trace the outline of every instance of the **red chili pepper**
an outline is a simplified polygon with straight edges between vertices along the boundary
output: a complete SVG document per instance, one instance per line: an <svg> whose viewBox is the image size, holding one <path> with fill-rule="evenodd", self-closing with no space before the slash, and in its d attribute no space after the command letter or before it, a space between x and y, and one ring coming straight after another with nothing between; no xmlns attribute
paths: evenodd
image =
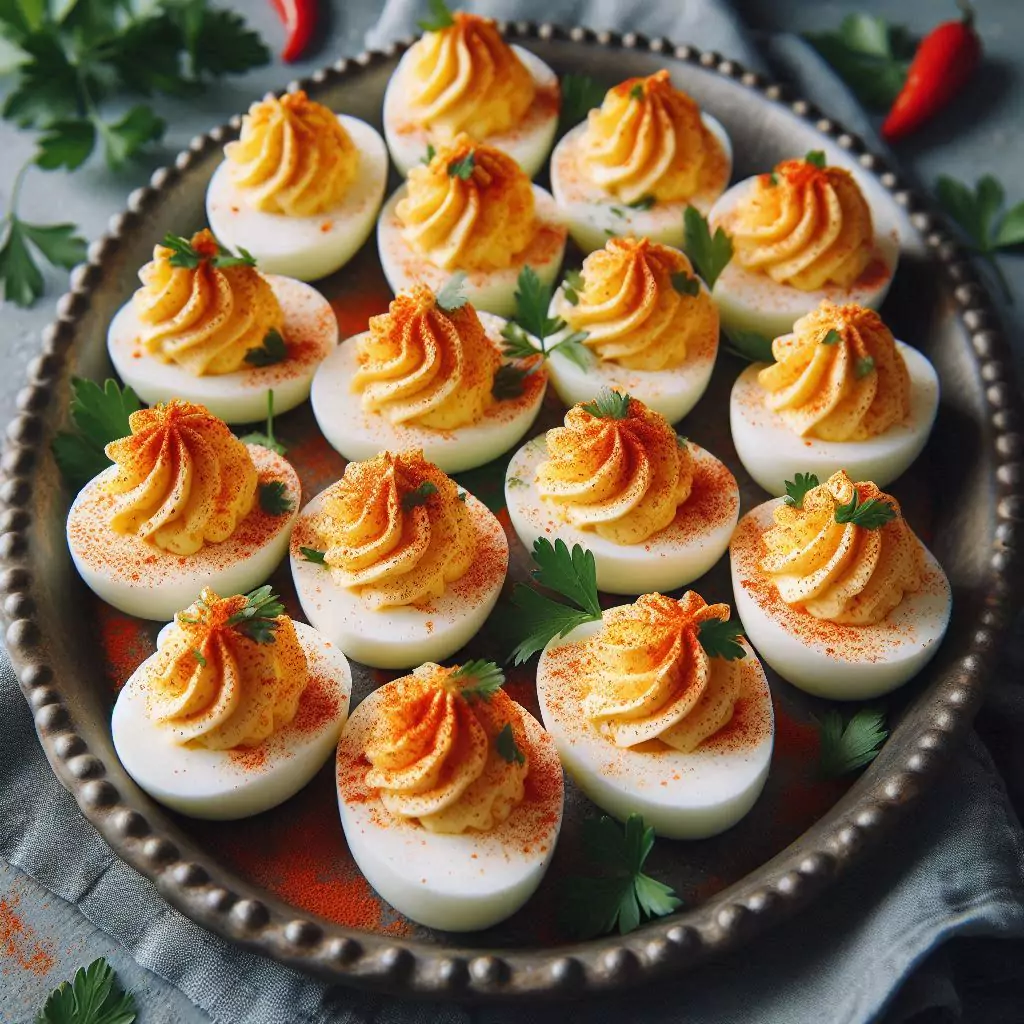
<svg viewBox="0 0 1024 1024"><path fill-rule="evenodd" d="M272 5L285 26L287 33L286 42L281 54L282 61L293 62L301 56L309 45L316 22L317 10L317 0L271 0Z"/></svg>
<svg viewBox="0 0 1024 1024"><path fill-rule="evenodd" d="M906 81L882 126L882 136L891 142L909 134L944 107L958 93L974 72L981 57L981 41L973 26L973 11L966 2L960 2L963 15L961 19L940 24L921 41L910 66Z"/></svg>

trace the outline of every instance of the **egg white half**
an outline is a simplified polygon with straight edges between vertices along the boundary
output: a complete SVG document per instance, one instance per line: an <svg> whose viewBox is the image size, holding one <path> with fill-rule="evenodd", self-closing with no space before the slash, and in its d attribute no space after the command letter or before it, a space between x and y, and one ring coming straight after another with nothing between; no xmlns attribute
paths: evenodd
<svg viewBox="0 0 1024 1024"><path fill-rule="evenodd" d="M426 926L449 931L474 931L489 927L513 915L536 891L549 865L561 827L564 791L558 755L550 737L528 711L521 709L531 772L547 781L557 779L557 786L533 787L528 774L525 798L504 823L489 832L469 831L458 834L439 834L391 816L374 793L365 787L366 762L363 755L380 704L390 684L386 684L368 696L352 713L338 748L339 808L346 839L355 862L375 890L403 915Z"/></svg>
<svg viewBox="0 0 1024 1024"><path fill-rule="evenodd" d="M804 611L784 604L770 578L758 568L762 553L760 537L773 523L772 514L782 499L774 499L756 507L742 519L730 547L735 608L748 637L760 656L785 680L814 695L837 700L867 700L892 691L914 677L935 655L949 623L952 605L950 585L935 557L925 548L924 586L917 592L905 594L899 606L879 624L866 626L839 625L817 620Z"/></svg>
<svg viewBox="0 0 1024 1024"><path fill-rule="evenodd" d="M408 606L372 610L358 593L336 584L326 566L306 559L300 547L319 548L319 541L313 528L313 518L323 506L324 491L303 508L291 540L291 568L298 596L305 615L315 627L355 661L380 669L407 669L429 661L440 662L462 648L477 633L496 604L508 567L508 542L500 522L483 504L467 493L466 506L476 530L478 550L467 573L447 586L443 594L420 607Z"/></svg>
<svg viewBox="0 0 1024 1024"><path fill-rule="evenodd" d="M571 237L584 254L602 248L611 236L645 238L681 249L684 243L683 213L688 206L693 206L706 216L721 193L721 189L697 194L688 201L658 202L646 210L632 208L583 176L578 167L579 151L588 124L585 120L572 129L558 142L552 155L550 170L552 191L559 210L568 224ZM729 166L722 180L727 183L731 176L732 158L731 142L722 124L708 113L701 114L704 125L721 147Z"/></svg>
<svg viewBox="0 0 1024 1024"><path fill-rule="evenodd" d="M118 375L149 405L181 398L201 404L216 416L230 424L251 423L266 417L268 391L273 390L275 413L284 413L308 399L315 371L326 356L336 348L338 340L337 319L328 301L311 286L286 277L268 276L267 280L278 299L284 316L282 335L289 350L288 358L279 363L264 367L251 366L226 374L196 376L177 364L163 361L146 351L139 341L142 325L131 302L126 303L115 316L108 331L108 352Z"/></svg>
<svg viewBox="0 0 1024 1024"><path fill-rule="evenodd" d="M245 192L233 183L226 159L215 171L209 185L206 200L207 219L218 240L233 250L244 248L256 258L261 271L308 281L320 279L338 270L352 258L370 235L384 195L388 174L388 156L384 141L375 129L361 119L339 114L338 119L355 144L359 160L356 175L337 206L316 215L297 217L256 210L249 205Z"/></svg>
<svg viewBox="0 0 1024 1024"><path fill-rule="evenodd" d="M67 538L73 561L84 582L104 601L121 611L144 619L167 621L197 598L204 586L223 594L247 593L265 582L284 558L301 501L301 485L294 469L283 457L258 445L247 445L262 483L283 481L287 497L294 503L291 511L275 517L261 510L258 494L253 509L225 542L206 544L194 555L182 556L167 551L133 534L116 534L108 525L114 499L100 488L100 483L117 475L117 466L111 466L88 483L74 500L67 519Z"/></svg>
<svg viewBox="0 0 1024 1024"><path fill-rule="evenodd" d="M623 391L674 423L686 416L702 397L709 383L714 368L719 342L717 329L707 343L690 347L685 361L678 367L656 371L630 369L611 361L601 360L594 352L585 370L555 347L571 330L566 328L546 341L550 354L547 364L552 386L564 404L570 406L591 400L605 387ZM569 305L560 287L555 293L548 314L564 318ZM701 281L701 289L708 292Z"/></svg>
<svg viewBox="0 0 1024 1024"><path fill-rule="evenodd" d="M537 671L537 691L544 724L554 741L564 768L582 790L597 806L622 821L635 812L662 837L674 839L699 839L724 832L748 813L761 793L769 770L774 738L774 717L771 696L762 665L750 651L741 662L741 691L733 722L687 754L659 744L657 751L619 748L582 714L583 690L569 665L560 663L568 654L566 646L596 633L602 624L591 621L550 642L541 655Z"/></svg>
<svg viewBox="0 0 1024 1024"><path fill-rule="evenodd" d="M530 266L544 285L553 285L561 266L567 233L551 195L535 184L533 188L537 221L537 228L534 238L524 251L516 256L509 266L492 270L468 272L462 290L474 308L509 318L515 311L515 294L518 276L523 267ZM459 268L450 270L436 266L424 256L412 250L402 235L402 225L395 212L398 202L406 195L407 185L402 185L385 203L378 221L377 238L382 269L390 287L396 293L421 282L437 293Z"/></svg>
<svg viewBox="0 0 1024 1024"><path fill-rule="evenodd" d="M160 803L190 817L218 820L233 820L261 813L287 800L307 784L332 754L347 718L351 689L351 673L346 657L309 626L295 622L296 635L307 657L310 681L300 701L295 720L255 747L220 750L183 746L173 741L168 729L158 727L147 715L143 672L150 659L137 669L120 693L114 707L111 725L114 747L126 771L144 791ZM321 708L337 706L334 716L325 716Z"/></svg>
<svg viewBox="0 0 1024 1024"><path fill-rule="evenodd" d="M414 424L394 424L382 413L363 410L360 396L351 391L351 380L358 368L358 345L361 335L345 340L319 367L312 385L311 402L318 425L329 443L348 460L365 461L385 450L396 451L422 447L426 459L450 475L478 467L502 455L517 444L532 426L540 409L546 388L547 374L543 367L527 377L520 397L495 402L479 422L450 430L441 430ZM500 352L502 346L501 331L507 321L481 311L478 315L488 337Z"/></svg>
<svg viewBox="0 0 1024 1024"><path fill-rule="evenodd" d="M536 538L561 539L571 548L576 543L592 551L596 564L598 589L609 593L630 595L668 591L688 584L703 575L724 555L739 514L739 489L734 477L717 458L690 441L689 447L695 464L692 496L679 508L674 522L645 541L634 545L617 544L592 531L578 528L559 518L553 506L541 500L535 481L537 466L548 457L543 434L524 445L511 459L506 473L505 496L511 522L524 547L531 551ZM717 491L725 482L724 494Z"/></svg>
<svg viewBox="0 0 1024 1024"><path fill-rule="evenodd" d="M897 346L907 366L911 382L910 414L906 423L894 425L880 435L861 441L824 441L817 438L798 436L776 411L768 409L764 403L765 390L758 384L757 374L766 364L753 364L742 372L733 387L730 400L730 424L734 443L741 462L756 482L774 496L785 495L785 481L794 479L797 472L814 472L822 481L840 469L845 469L853 480L871 480L882 488L905 472L925 447L936 417L939 397L939 379L929 360L915 349L897 340Z"/></svg>
<svg viewBox="0 0 1024 1024"><path fill-rule="evenodd" d="M559 120L559 90L557 74L534 53L514 44L512 49L530 73L536 88L534 100L521 122L507 131L490 135L478 141L503 151L514 159L528 176L533 178L541 169L553 142ZM438 143L430 132L415 122L415 113L408 102L406 79L410 73L411 51L406 51L388 83L383 102L383 126L392 160L403 177L415 166L425 159L428 145Z"/></svg>
<svg viewBox="0 0 1024 1024"><path fill-rule="evenodd" d="M713 297L718 305L723 331L754 331L770 340L792 331L794 322L820 305L826 299L837 304L854 303L877 310L886 297L897 268L899 253L899 233L894 220L885 207L873 207L875 260L880 261L875 272L870 264L861 281L846 289L833 285L814 291L802 291L790 285L777 283L766 274L744 269L735 258L722 271L713 289ZM757 178L748 178L732 187L715 203L708 216L712 231L723 222L754 187Z"/></svg>

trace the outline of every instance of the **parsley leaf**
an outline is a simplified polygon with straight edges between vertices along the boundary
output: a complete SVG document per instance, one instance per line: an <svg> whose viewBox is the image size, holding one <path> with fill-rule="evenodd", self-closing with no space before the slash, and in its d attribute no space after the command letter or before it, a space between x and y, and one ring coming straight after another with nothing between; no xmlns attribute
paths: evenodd
<svg viewBox="0 0 1024 1024"><path fill-rule="evenodd" d="M525 756L516 743L511 723L506 723L495 738L495 748L498 754L508 763L525 764Z"/></svg>
<svg viewBox="0 0 1024 1024"><path fill-rule="evenodd" d="M836 778L851 773L868 764L874 759L888 736L884 713L878 710L861 709L845 724L840 713L833 710L826 712L819 723L820 745L819 771L825 778Z"/></svg>
<svg viewBox="0 0 1024 1024"><path fill-rule="evenodd" d="M491 392L493 397L500 401L509 400L520 397L523 393L526 378L532 374L537 367L531 366L517 366L509 362L499 367L493 379Z"/></svg>
<svg viewBox="0 0 1024 1024"><path fill-rule="evenodd" d="M644 88L643 84L639 82L630 89L629 97L634 100L641 101L644 99Z"/></svg>
<svg viewBox="0 0 1024 1024"><path fill-rule="evenodd" d="M561 340L549 350L550 354L558 353L568 359L581 369L585 371L591 368L595 358L593 353L582 343L589 336L587 332L577 331L571 333Z"/></svg>
<svg viewBox="0 0 1024 1024"><path fill-rule="evenodd" d="M873 357L869 356L861 358L856 361L854 373L857 380L862 379L867 376L875 370L876 364Z"/></svg>
<svg viewBox="0 0 1024 1024"><path fill-rule="evenodd" d="M574 876L567 880L566 895L559 915L563 925L573 938L586 939L618 929L621 935L636 929L644 919L668 915L682 905L671 888L643 873L642 868L654 845L654 828L645 828L641 815L631 814L622 828L609 816L585 820L583 827L583 847L600 874L596 876Z"/></svg>
<svg viewBox="0 0 1024 1024"><path fill-rule="evenodd" d="M733 253L731 238L719 226L712 237L706 218L695 207L687 206L684 215L684 228L685 232L684 251L709 289L713 288L719 276L731 260Z"/></svg>
<svg viewBox="0 0 1024 1024"><path fill-rule="evenodd" d="M453 671L449 678L460 683L460 695L469 702L477 700L489 701L493 694L503 686L505 681L504 673L496 663L488 660L476 659L464 664Z"/></svg>
<svg viewBox="0 0 1024 1024"><path fill-rule="evenodd" d="M445 311L450 312L462 307L467 303L468 299L464 291L466 276L465 272L456 272L435 295L436 305Z"/></svg>
<svg viewBox="0 0 1024 1024"><path fill-rule="evenodd" d="M601 84L588 75L572 73L568 73L561 77L561 113L560 120L564 130L584 120L587 116L590 110L601 106L606 89Z"/></svg>
<svg viewBox="0 0 1024 1024"><path fill-rule="evenodd" d="M786 505L802 510L805 495L812 489L820 485L820 481L816 474L812 473L805 474L797 472L794 481L785 481L786 495L784 499Z"/></svg>
<svg viewBox="0 0 1024 1024"><path fill-rule="evenodd" d="M581 406L583 410L598 418L618 420L628 418L631 400L628 394L604 387L599 393L596 399Z"/></svg>
<svg viewBox="0 0 1024 1024"><path fill-rule="evenodd" d="M720 657L728 661L742 659L746 653L745 648L738 641L743 633L742 625L735 621L725 621L715 618L710 618L701 622L698 627L698 639L702 647L709 657Z"/></svg>
<svg viewBox="0 0 1024 1024"><path fill-rule="evenodd" d="M39 141L39 150L35 159L36 165L45 170L65 169L74 170L81 166L91 154L95 146L96 130L92 122L83 120L59 120L49 124Z"/></svg>
<svg viewBox="0 0 1024 1024"><path fill-rule="evenodd" d="M824 169L826 165L826 160L824 151L820 150L812 150L807 153L804 158L806 162L819 169Z"/></svg>
<svg viewBox="0 0 1024 1024"><path fill-rule="evenodd" d="M244 361L256 367L264 367L277 364L284 361L288 356L287 347L280 333L276 329L270 328L263 340L262 346L250 349L245 353Z"/></svg>
<svg viewBox="0 0 1024 1024"><path fill-rule="evenodd" d="M312 562L321 565L326 565L325 556L325 551L305 546L300 546L299 550L303 557L304 561Z"/></svg>
<svg viewBox="0 0 1024 1024"><path fill-rule="evenodd" d="M404 494L401 500L402 508L406 511L410 511L415 508L426 504L430 497L437 493L437 486L429 480L425 480L419 484L416 488Z"/></svg>
<svg viewBox="0 0 1024 1024"><path fill-rule="evenodd" d="M265 432L251 432L238 438L244 443L258 445L282 455L287 451L286 446L276 439L274 431L274 391L270 388L267 393L267 399L268 411Z"/></svg>
<svg viewBox="0 0 1024 1024"><path fill-rule="evenodd" d="M842 339L841 333L835 329L830 329L821 340L821 344L827 346L831 346L839 343Z"/></svg>
<svg viewBox="0 0 1024 1024"><path fill-rule="evenodd" d="M454 25L455 23L453 15L444 0L428 0L429 14L427 18L421 19L417 23L422 32L427 32L441 31Z"/></svg>
<svg viewBox="0 0 1024 1024"><path fill-rule="evenodd" d="M724 332L727 343L725 347L734 354L751 362L764 362L771 363L775 361L772 349L772 339L753 331L734 328Z"/></svg>
<svg viewBox="0 0 1024 1024"><path fill-rule="evenodd" d="M656 203L656 197L652 195L647 194L632 202L626 204L629 208L640 211L650 210Z"/></svg>
<svg viewBox="0 0 1024 1024"><path fill-rule="evenodd" d="M472 176L475 169L475 156L472 150L463 157L449 162L447 166L447 173L449 177L456 177L464 181L468 181Z"/></svg>
<svg viewBox="0 0 1024 1024"><path fill-rule="evenodd" d="M96 118L94 122L103 143L105 158L109 167L115 170L120 168L131 158L135 156L149 143L161 139L166 127L166 122L145 105L137 105L131 109L120 119L114 122L107 122Z"/></svg>
<svg viewBox="0 0 1024 1024"><path fill-rule="evenodd" d="M208 662L206 658L198 648L193 648L191 652L201 667L207 667Z"/></svg>
<svg viewBox="0 0 1024 1024"><path fill-rule="evenodd" d="M216 253L210 258L198 252L188 239L168 233L161 241L161 245L172 252L168 262L174 267L188 269L196 269L207 258L214 267L227 268L240 265L255 266L257 261L248 251L240 247L237 255L218 243Z"/></svg>
<svg viewBox="0 0 1024 1024"><path fill-rule="evenodd" d="M6 224L6 230L0 250L0 285L3 291L3 298L23 307L31 306L44 290L44 280L33 255L33 247L51 264L69 269L84 260L86 255L86 242L75 234L76 228L72 224L38 225L24 222L12 213L0 225L0 232Z"/></svg>
<svg viewBox="0 0 1024 1024"><path fill-rule="evenodd" d="M700 293L700 284L699 279L682 271L671 274L671 282L676 291L682 294L694 297Z"/></svg>
<svg viewBox="0 0 1024 1024"><path fill-rule="evenodd" d="M102 388L93 381L74 377L71 381L72 397L69 411L76 431L57 433L51 446L59 468L68 483L79 489L112 464L104 452L106 444L130 434L129 415L141 408L141 403L131 388L125 387L123 391L113 379L106 380Z"/></svg>
<svg viewBox="0 0 1024 1024"><path fill-rule="evenodd" d="M428 143L426 150L425 155L420 161L424 164L429 165L433 160L436 155L436 148L432 143Z"/></svg>
<svg viewBox="0 0 1024 1024"><path fill-rule="evenodd" d="M583 290L585 286L585 282L582 273L579 269L571 269L565 273L564 279L561 287L564 296L569 303L574 306L579 304L579 292Z"/></svg>
<svg viewBox="0 0 1024 1024"><path fill-rule="evenodd" d="M879 498L871 498L862 503L858 491L855 487L850 502L837 505L835 511L835 522L839 524L852 524L867 529L876 529L881 528L896 517L896 511L890 503Z"/></svg>
<svg viewBox="0 0 1024 1024"><path fill-rule="evenodd" d="M274 633L279 625L278 618L285 613L285 609L278 596L274 593L269 583L245 595L247 602L243 609L229 617L226 624L242 634L259 643L275 643Z"/></svg>
<svg viewBox="0 0 1024 1024"><path fill-rule="evenodd" d="M533 268L525 265L518 276L515 297L516 306L513 322L535 338L542 341L566 327L564 320L547 316L554 289L542 282ZM509 337L503 329L503 337Z"/></svg>
<svg viewBox="0 0 1024 1024"><path fill-rule="evenodd" d="M294 500L288 497L285 483L279 479L261 484L259 490L259 500L261 509L269 515L278 516L286 514L294 508Z"/></svg>
<svg viewBox="0 0 1024 1024"><path fill-rule="evenodd" d="M50 995L36 1019L36 1024L131 1024L136 1018L135 996L122 990L112 969L104 958L99 958L86 967L77 971L72 982L64 982Z"/></svg>

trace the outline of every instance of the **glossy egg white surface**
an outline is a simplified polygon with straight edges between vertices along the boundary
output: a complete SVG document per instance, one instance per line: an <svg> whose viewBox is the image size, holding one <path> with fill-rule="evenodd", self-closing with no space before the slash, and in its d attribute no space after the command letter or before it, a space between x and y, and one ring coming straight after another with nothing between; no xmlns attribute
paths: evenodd
<svg viewBox="0 0 1024 1024"><path fill-rule="evenodd" d="M528 442L512 457L506 473L505 496L511 523L525 548L531 551L536 538L561 539L571 548L578 543L595 555L598 589L611 593L633 595L652 592L666 592L687 584L705 574L725 553L739 514L739 489L734 477L717 458L691 442L690 447L694 462L693 490L671 524L642 543L632 545L618 544L594 532L577 528L557 516L553 505L543 502L537 490L535 478L538 465L548 457L543 435Z"/></svg>
<svg viewBox="0 0 1024 1024"><path fill-rule="evenodd" d="M571 130L558 142L552 155L550 171L552 193L574 241L585 255L603 247L610 236L647 237L654 241L682 249L684 242L683 212L691 204L706 216L721 193L721 189L697 194L688 201L660 202L645 210L634 209L583 177L578 167L578 154L588 123L584 121ZM722 180L726 184L731 176L732 158L731 142L722 124L709 114L703 113L701 117L705 126L719 144L726 158L727 167Z"/></svg>
<svg viewBox="0 0 1024 1024"><path fill-rule="evenodd" d="M274 413L284 413L308 399L313 378L318 366L338 345L338 328L335 314L326 299L311 286L286 277L268 276L268 281L280 303L284 318L282 335L289 350L288 358L279 363L264 367L251 366L226 374L197 376L172 362L165 362L145 351L139 341L142 325L130 301L121 308L112 321L108 334L108 351L118 376L149 405L181 398L204 405L214 415L230 424L250 423L266 418L269 389L274 391Z"/></svg>
<svg viewBox="0 0 1024 1024"><path fill-rule="evenodd" d="M204 586L223 594L246 593L265 583L287 553L289 539L301 501L301 487L295 470L284 458L261 446L248 445L262 484L272 481L284 482L286 495L294 502L291 512L273 517L261 509L258 495L252 510L226 541L205 545L193 555L183 556L171 553L132 534L117 534L108 527L113 499L98 487L101 481L117 476L117 466L110 467L84 487L72 503L67 522L67 538L73 561L84 582L104 601L121 611L144 619L167 621L197 598Z"/></svg>
<svg viewBox="0 0 1024 1024"><path fill-rule="evenodd" d="M741 663L740 701L729 724L688 754L659 744L658 751L619 748L582 714L583 688L573 667L576 658L571 645L598 632L601 623L591 621L550 642L541 655L537 671L537 690L544 724L555 743L564 768L580 788L598 807L622 821L635 812L662 837L674 839L698 839L722 833L750 811L762 791L769 769L774 741L774 716L770 692L760 661L749 651Z"/></svg>
<svg viewBox="0 0 1024 1024"><path fill-rule="evenodd" d="M871 480L882 488L905 472L925 447L936 417L939 397L939 379L930 361L915 349L897 340L897 346L908 369L911 387L910 413L906 423L894 425L880 435L860 441L828 441L798 435L776 411L767 408L764 403L765 390L758 384L757 374L766 364L754 364L746 368L734 384L730 400L730 426L737 453L745 468L759 485L772 495L785 495L785 481L795 479L795 473L814 472L822 482L839 469L845 469L853 480Z"/></svg>
<svg viewBox="0 0 1024 1024"><path fill-rule="evenodd" d="M403 915L428 927L451 931L474 931L489 927L513 915L536 891L549 865L561 827L564 793L562 774L554 744L530 713L522 710L530 767L524 800L503 824L485 833L473 830L457 834L434 833L390 815L363 781L367 766L363 755L386 685L370 694L352 713L338 748L339 809L347 843L358 867L376 891Z"/></svg>
<svg viewBox="0 0 1024 1024"><path fill-rule="evenodd" d="M591 400L604 388L623 391L674 423L686 416L702 397L710 381L718 351L718 334L699 346L690 346L685 361L678 367L656 371L630 369L615 362L599 359L595 353L585 370L554 347L571 331L567 328L547 340L546 344L551 353L547 365L551 384L564 404L568 407ZM550 306L549 315L564 317L569 305L558 288ZM702 282L701 289L707 291Z"/></svg>
<svg viewBox="0 0 1024 1024"><path fill-rule="evenodd" d="M289 799L309 782L333 753L347 716L351 689L351 673L346 657L310 627L296 621L296 635L307 657L310 678L294 720L255 747L221 751L175 744L168 729L158 727L147 717L141 665L121 691L114 706L111 728L115 750L126 771L143 790L160 803L190 817L219 820L233 820L261 813Z"/></svg>
<svg viewBox="0 0 1024 1024"><path fill-rule="evenodd" d="M478 632L497 602L508 567L508 542L500 522L481 502L467 494L466 505L477 531L477 551L470 569L459 579L449 583L443 594L423 605L371 609L359 594L334 582L329 569L302 556L301 547L319 549L320 543L313 526L313 518L323 506L324 491L303 508L291 540L291 568L298 596L307 620L351 658L374 668L391 669L412 668L428 661L441 662L462 648Z"/></svg>
<svg viewBox="0 0 1024 1024"><path fill-rule="evenodd" d="M394 424L382 413L362 409L361 396L351 391L351 381L358 368L358 346L360 335L346 340L320 365L313 382L311 396L312 407L320 429L330 444L349 461L365 461L385 450L396 451L422 447L426 459L447 473L452 474L478 467L502 455L521 441L536 419L546 390L547 374L542 368L526 378L522 396L495 402L479 422L450 430L444 430L408 423ZM502 346L501 331L507 321L480 311L479 318L488 337L500 352Z"/></svg>
<svg viewBox="0 0 1024 1024"><path fill-rule="evenodd" d="M761 536L773 523L772 514L782 499L774 499L756 507L741 520L730 547L735 610L749 639L762 659L787 681L809 693L834 700L868 700L890 692L913 678L935 656L951 616L952 600L949 582L934 556L926 548L923 586L919 591L905 594L900 604L880 624L865 626L841 625L816 619L806 612L783 603L772 580L760 570Z"/></svg>
<svg viewBox="0 0 1024 1024"><path fill-rule="evenodd" d="M316 215L296 217L256 210L248 204L244 190L237 187L231 179L230 166L226 159L215 171L208 188L206 202L207 219L218 240L233 250L244 248L255 257L261 271L308 281L320 279L338 270L352 258L371 234L384 195L388 174L388 156L384 141L376 130L365 122L347 115L338 115L338 120L351 138L358 152L359 162L355 177L337 206Z"/></svg>
<svg viewBox="0 0 1024 1024"><path fill-rule="evenodd" d="M789 285L778 283L766 274L744 269L734 258L722 271L713 289L713 296L719 309L723 331L751 331L771 340L791 331L795 321L828 300L837 304L855 303L878 310L887 295L898 264L900 242L894 216L884 206L872 204L871 208L875 232L875 258L858 281L848 289L832 285L813 291L802 291ZM708 216L712 231L726 218L754 187L757 178L749 178L732 187L715 203Z"/></svg>
<svg viewBox="0 0 1024 1024"><path fill-rule="evenodd" d="M513 50L533 77L536 90L534 100L520 124L505 132L493 134L479 140L510 155L530 178L534 177L542 167L555 137L559 116L559 89L557 76L549 66L533 53L517 45L511 45ZM401 174L406 177L413 167L422 162L432 141L431 133L414 121L415 113L408 101L406 80L411 64L411 51L407 51L389 81L383 102L383 126L392 160Z"/></svg>
<svg viewBox="0 0 1024 1024"><path fill-rule="evenodd" d="M463 284L462 292L477 311L484 311L510 318L515 311L515 294L518 276L524 266L531 266L543 284L553 285L560 270L565 247L566 231L551 195L535 184L533 188L538 226L534 238L524 251L516 255L509 266L490 270L469 270ZM448 269L436 266L424 256L412 250L402 235L402 225L396 214L396 207L406 193L407 186L402 185L385 203L378 221L377 238L382 269L392 291L397 293L419 283L427 284L436 294L459 268Z"/></svg>

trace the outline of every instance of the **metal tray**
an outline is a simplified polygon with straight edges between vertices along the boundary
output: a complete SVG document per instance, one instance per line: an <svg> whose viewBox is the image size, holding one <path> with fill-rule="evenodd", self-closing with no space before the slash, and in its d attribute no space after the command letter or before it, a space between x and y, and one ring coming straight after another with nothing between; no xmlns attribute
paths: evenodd
<svg viewBox="0 0 1024 1024"><path fill-rule="evenodd" d="M815 898L889 834L949 759L973 719L1020 568L1014 552L1024 511L1019 410L1006 349L986 294L939 220L862 142L814 109L724 58L660 40L516 22L502 28L561 72L582 70L609 84L664 67L728 128L736 151L736 178L763 170L781 158L822 147L831 161L857 169L876 202L892 203L905 241L899 272L883 313L898 336L922 348L938 367L944 389L939 419L926 453L893 490L953 581L954 615L948 638L926 674L887 701L894 732L875 763L851 786L815 782L813 715L826 706L772 677L778 719L777 748L766 792L751 815L724 836L696 843L658 842L650 866L685 899L684 910L632 932L572 946L561 940L551 911L558 883L579 855L579 822L595 809L569 785L563 837L544 888L513 920L481 935L453 937L411 925L377 900L354 869L337 822L330 765L303 793L271 812L234 825L190 822L158 807L133 784L113 754L108 723L116 686L152 650L156 627L113 612L90 595L74 573L63 536L69 499L50 454L50 439L66 424L71 374L102 378L110 372L104 342L108 321L136 286L136 272L165 231L187 232L203 224L204 188L240 118L193 140L188 150L137 190L78 269L29 369L0 469L0 585L6 642L52 769L119 856L151 878L172 904L203 926L314 975L396 992L472 999L555 997L620 988L677 972L749 940ZM298 84L331 106L379 125L382 91L406 43L335 64ZM727 429L728 392L741 364L723 354L708 392L680 429L728 461L741 480L744 510L765 499L738 466ZM353 264L322 284L338 312L343 337L364 329L367 315L384 309L388 296L371 242ZM343 464L320 437L307 407L281 417L277 427L301 473L306 498L340 475ZM500 507L502 464L460 477L471 490ZM731 601L727 568L723 562L695 587L708 599ZM471 647L475 654L502 655L499 614ZM514 672L510 690L528 706L533 702L531 674ZM528 554L515 543L510 577L524 578ZM551 394L537 429L551 425L562 415ZM357 698L378 682L381 674L358 671ZM274 582L292 595L286 568Z"/></svg>

